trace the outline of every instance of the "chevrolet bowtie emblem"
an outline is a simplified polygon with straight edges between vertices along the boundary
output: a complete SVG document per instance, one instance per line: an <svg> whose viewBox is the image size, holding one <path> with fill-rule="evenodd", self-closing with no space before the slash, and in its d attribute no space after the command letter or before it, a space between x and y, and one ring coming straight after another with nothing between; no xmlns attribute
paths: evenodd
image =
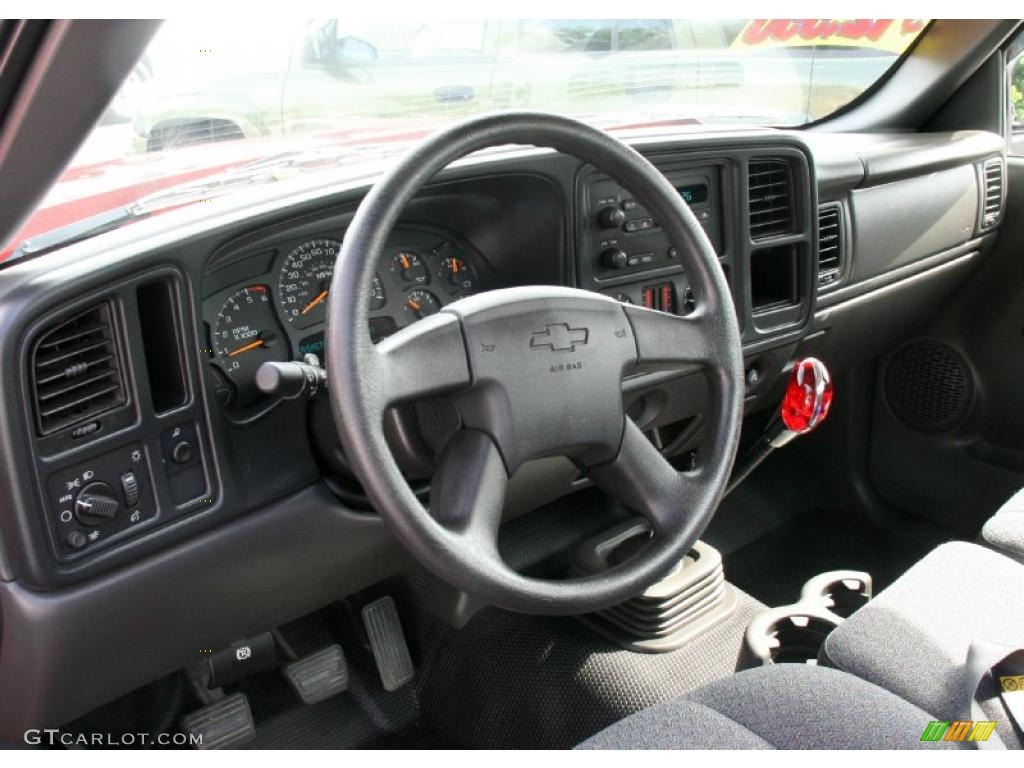
<svg viewBox="0 0 1024 768"><path fill-rule="evenodd" d="M582 346L587 344L590 331L586 328L570 328L567 323L557 323L553 324L547 324L544 331L531 333L530 347L536 349L547 348L554 352L575 352L577 345Z"/></svg>

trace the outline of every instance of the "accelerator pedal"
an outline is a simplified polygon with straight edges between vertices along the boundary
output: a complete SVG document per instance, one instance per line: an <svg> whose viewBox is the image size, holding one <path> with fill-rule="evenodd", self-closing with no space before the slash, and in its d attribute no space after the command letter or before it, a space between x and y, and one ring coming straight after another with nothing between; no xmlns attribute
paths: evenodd
<svg viewBox="0 0 1024 768"><path fill-rule="evenodd" d="M243 693L236 693L224 697L184 716L179 723L182 731L191 737L189 741L195 748L207 750L235 748L251 740L255 735L255 725L247 698Z"/></svg>
<svg viewBox="0 0 1024 768"><path fill-rule="evenodd" d="M412 680L415 673L408 647L393 598L385 596L365 606L362 610L362 617L383 687L388 693L397 690Z"/></svg>
<svg viewBox="0 0 1024 768"><path fill-rule="evenodd" d="M345 691L349 683L349 674L347 662L341 647L335 644L293 662L284 667L284 676L305 705L310 705L318 703Z"/></svg>

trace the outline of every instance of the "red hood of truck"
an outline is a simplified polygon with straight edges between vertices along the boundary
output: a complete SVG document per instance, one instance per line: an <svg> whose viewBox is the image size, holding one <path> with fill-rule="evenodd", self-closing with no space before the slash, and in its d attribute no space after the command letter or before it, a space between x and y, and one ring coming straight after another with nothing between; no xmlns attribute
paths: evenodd
<svg viewBox="0 0 1024 768"><path fill-rule="evenodd" d="M25 239L134 203L143 197L225 173L240 170L253 163L279 160L294 172L308 171L326 167L336 168L349 158L358 159L361 152L376 146L409 144L427 135L445 122L416 119L402 121L390 120L369 120L336 131L287 137L218 142L151 153L134 154L106 161L75 164L63 173L31 216L0 251L0 261L6 260ZM689 117L639 116L634 121L602 126L607 130L631 132L702 123L700 119ZM174 205L153 210L151 216L173 210Z"/></svg>
<svg viewBox="0 0 1024 768"><path fill-rule="evenodd" d="M7 259L24 240L113 209L131 204L143 197L273 157L312 156L319 149L330 150L335 159L346 150L368 145L411 142L427 134L431 128L420 121L401 126L389 120L386 133L381 132L381 125L371 123L342 131L285 138L220 142L158 152L132 155L115 159L72 166L62 174L38 207L0 252L0 261ZM154 215L173 209L154 210Z"/></svg>

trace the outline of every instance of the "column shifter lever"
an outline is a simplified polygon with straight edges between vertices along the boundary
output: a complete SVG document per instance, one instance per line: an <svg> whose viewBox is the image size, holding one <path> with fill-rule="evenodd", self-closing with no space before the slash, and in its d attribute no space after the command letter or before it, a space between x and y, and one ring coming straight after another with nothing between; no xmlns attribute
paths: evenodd
<svg viewBox="0 0 1024 768"><path fill-rule="evenodd" d="M831 406L833 395L832 379L826 366L817 358L807 357L794 363L779 412L769 423L763 435L736 461L726 494L730 492L776 449L784 446L800 435L808 434L815 429L826 419Z"/></svg>

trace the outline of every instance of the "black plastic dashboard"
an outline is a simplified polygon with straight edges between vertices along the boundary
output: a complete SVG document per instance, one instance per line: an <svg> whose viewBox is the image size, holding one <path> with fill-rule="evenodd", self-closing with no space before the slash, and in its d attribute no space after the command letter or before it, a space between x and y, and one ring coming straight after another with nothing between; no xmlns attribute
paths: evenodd
<svg viewBox="0 0 1024 768"><path fill-rule="evenodd" d="M190 663L197 651L286 621L400 570L407 561L378 518L327 476L344 474L325 407L266 399L250 387L253 363L320 352L325 264L376 171L352 180L280 182L271 200L263 190L167 214L0 271L0 363L4 384L0 418L0 592L2 613L0 737L30 724L57 724L123 691ZM885 349L885 343L943 301L971 271L999 227L985 208L988 161L1002 163L1002 139L981 132L907 137L843 136L748 130L639 138L635 141L697 211L727 273L743 335L750 410L770 405L786 363L799 351L815 352L839 370ZM468 292L524 284L571 284L671 312L686 313L690 286L661 231L627 190L573 158L546 150L516 150L468 159L447 171L410 205L378 270L382 300L367 320L396 328ZM669 452L699 451L703 377L648 375L624 383L628 411ZM110 373L95 411L44 413L48 346L68 331L95 335ZM430 407L395 417L395 450L425 468L451 414ZM581 486L573 470L557 463L538 468L512 492L511 505L524 510ZM109 659L130 625L138 651L121 653L110 678L84 686L79 658ZM93 505L83 513L76 502L93 483ZM104 497L118 502L113 517L100 517ZM12 702L13 689L34 691L30 702ZM818 260L835 250L824 281ZM435 425L421 435L409 425L416 421ZM820 239L826 226L838 232L836 241ZM912 198L916 217L900 204Z"/></svg>

